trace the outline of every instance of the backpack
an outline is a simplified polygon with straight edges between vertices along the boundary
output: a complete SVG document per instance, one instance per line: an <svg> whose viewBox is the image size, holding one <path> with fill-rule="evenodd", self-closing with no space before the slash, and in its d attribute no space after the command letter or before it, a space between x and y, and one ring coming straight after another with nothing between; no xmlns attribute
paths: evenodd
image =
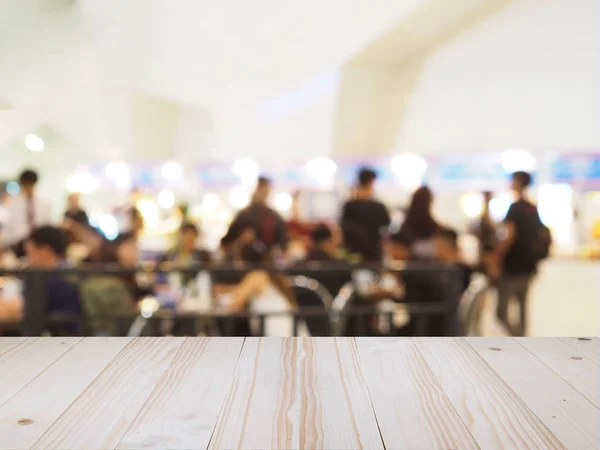
<svg viewBox="0 0 600 450"><path fill-rule="evenodd" d="M542 222L538 213L537 217L538 223L536 229L536 236L532 242L532 251L536 261L537 262L541 261L549 257L552 243L552 237L550 229Z"/></svg>
<svg viewBox="0 0 600 450"><path fill-rule="evenodd" d="M135 308L135 303L125 284L118 277L112 276L92 276L83 282L80 287L80 298L89 331L92 335L116 335L118 331L115 316L129 316L133 317L136 313Z"/></svg>

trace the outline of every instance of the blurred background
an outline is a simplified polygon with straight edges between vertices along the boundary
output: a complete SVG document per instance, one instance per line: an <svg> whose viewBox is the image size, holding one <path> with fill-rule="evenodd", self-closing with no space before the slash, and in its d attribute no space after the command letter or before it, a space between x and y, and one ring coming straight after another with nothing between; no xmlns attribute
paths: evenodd
<svg viewBox="0 0 600 450"><path fill-rule="evenodd" d="M144 223L136 237L140 261L156 261L178 243L182 223L193 223L199 229L197 246L209 253L219 252L236 214L250 205L259 175L270 178L268 203L289 224L306 226L305 234L291 232L290 246L282 249L285 262L301 260L311 250L311 231L325 224L335 235L345 202L353 196L360 168L369 167L377 173L374 196L390 211L389 237L400 231L415 189L426 184L433 193L432 213L438 222L456 232L461 264L477 269L481 255L477 223L485 212L500 229L515 198L510 189L512 173L525 170L534 178L528 196L552 234L551 255L541 261L529 291L527 335L599 334L600 330L600 68L599 1L590 0L460 0L340 0L291 2L278 0L236 1L94 0L9 0L0 2L0 191L4 192L0 223L10 222L10 200L22 194L18 176L27 168L40 175L35 194L51 208L51 223L63 226L69 194L80 194L79 207L87 213L89 226L110 242L132 227L128 207L138 211ZM503 334L496 321L492 292L483 309L483 334ZM28 262L6 255L3 266L14 268ZM413 260L385 254L382 261ZM85 238L69 241L85 246Z"/></svg>

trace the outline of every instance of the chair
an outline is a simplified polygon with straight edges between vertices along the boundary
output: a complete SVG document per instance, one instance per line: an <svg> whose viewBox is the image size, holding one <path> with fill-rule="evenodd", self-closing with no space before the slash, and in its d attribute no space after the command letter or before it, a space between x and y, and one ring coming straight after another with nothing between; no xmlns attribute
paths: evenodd
<svg viewBox="0 0 600 450"><path fill-rule="evenodd" d="M291 284L296 296L299 312L301 313L303 309L315 310L319 308L323 309L323 316L308 316L303 319L311 335L312 336L327 336L331 335L330 325L328 313L333 302L333 298L326 288L316 280L303 276L296 276L291 279Z"/></svg>
<svg viewBox="0 0 600 450"><path fill-rule="evenodd" d="M355 292L353 282L349 282L342 287L332 303L331 310L331 320L333 335L336 336L341 336L345 334L347 327L347 317L344 313L351 307Z"/></svg>
<svg viewBox="0 0 600 450"><path fill-rule="evenodd" d="M476 274L473 278L461 298L458 308L458 316L461 335L466 336L481 336L480 324L481 314L486 296L491 286L490 279L483 274Z"/></svg>

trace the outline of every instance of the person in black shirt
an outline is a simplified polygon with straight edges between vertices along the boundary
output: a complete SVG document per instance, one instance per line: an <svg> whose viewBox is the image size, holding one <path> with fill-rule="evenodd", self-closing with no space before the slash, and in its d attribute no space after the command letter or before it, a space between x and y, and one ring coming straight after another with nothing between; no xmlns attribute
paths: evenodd
<svg viewBox="0 0 600 450"><path fill-rule="evenodd" d="M39 335L47 324L48 317L53 313L71 313L78 317L82 315L78 283L76 279L72 279L68 276L51 272L47 274L39 275L41 286L33 286L36 281L33 277L29 277L25 280L24 293L24 317L22 331L23 335ZM65 259L68 242L66 234L60 228L45 226L37 229L32 232L25 245L27 256L31 267L48 270L67 266ZM69 322L64 324L50 326L49 331L54 335L78 335L83 332L79 323Z"/></svg>
<svg viewBox="0 0 600 450"><path fill-rule="evenodd" d="M494 259L502 275L497 281L498 295L497 316L501 323L515 336L524 336L526 331L527 317L527 295L531 280L536 271L538 260L534 250L534 246L541 223L536 206L526 199L526 191L531 183L531 175L525 172L517 172L512 175L512 189L515 193L516 200L509 209L503 225L504 235L496 247ZM513 326L508 319L508 307L510 299L515 297L520 307L519 323Z"/></svg>
<svg viewBox="0 0 600 450"><path fill-rule="evenodd" d="M373 198L375 182L377 178L376 172L371 169L363 168L359 173L357 186L355 190L354 198L346 202L343 207L341 221L344 243L348 250L361 256L364 262L381 262L383 254L382 247L382 239L386 234L391 221L387 208Z"/></svg>
<svg viewBox="0 0 600 450"><path fill-rule="evenodd" d="M284 252L287 249L289 238L286 224L282 217L274 210L267 205L267 201L270 195L271 189L271 180L265 177L260 177L250 205L246 208L239 212L232 222L231 229L245 229L250 228L254 230L257 239L263 243L268 251L272 252L275 247Z"/></svg>
<svg viewBox="0 0 600 450"><path fill-rule="evenodd" d="M308 264L318 262L326 265L344 268L348 267L348 271L329 271L325 270L317 275L310 275L324 286L333 297L336 297L343 286L347 283L351 281L351 273L347 264L336 257L338 249L339 239L331 228L324 224L318 226L312 231L311 236L312 246L306 258L301 264Z"/></svg>

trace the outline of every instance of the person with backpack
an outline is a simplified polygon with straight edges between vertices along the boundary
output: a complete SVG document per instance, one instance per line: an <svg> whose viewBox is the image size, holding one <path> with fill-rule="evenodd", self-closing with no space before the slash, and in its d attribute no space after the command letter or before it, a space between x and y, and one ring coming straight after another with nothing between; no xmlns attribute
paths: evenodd
<svg viewBox="0 0 600 450"><path fill-rule="evenodd" d="M498 292L497 315L499 320L513 336L524 336L526 332L527 320L527 297L530 284L540 261L548 256L551 243L550 230L542 223L536 206L526 199L526 192L532 181L531 174L520 171L513 174L511 189L515 192L516 200L510 207L503 223L501 239L497 245L493 255L496 264L500 275L496 282ZM517 324L511 324L508 318L508 304L513 297L518 302L520 309L519 320Z"/></svg>
<svg viewBox="0 0 600 450"><path fill-rule="evenodd" d="M289 239L287 227L285 222L278 212L268 206L268 200L271 193L272 183L270 179L262 176L258 180L256 188L249 206L239 212L232 222L228 234L233 232L233 230L243 230L250 229L254 230L257 240L260 241L271 254L276 254L287 250Z"/></svg>

